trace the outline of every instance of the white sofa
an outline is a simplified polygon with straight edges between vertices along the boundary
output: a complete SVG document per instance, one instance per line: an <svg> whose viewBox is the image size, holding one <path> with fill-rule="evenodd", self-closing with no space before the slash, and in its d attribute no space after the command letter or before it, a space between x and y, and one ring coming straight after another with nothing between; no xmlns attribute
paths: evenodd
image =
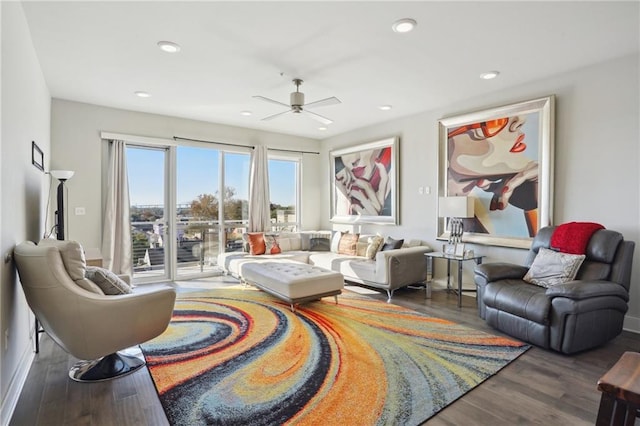
<svg viewBox="0 0 640 426"><path fill-rule="evenodd" d="M423 283L426 278L426 261L424 253L432 251L430 247L419 240L406 241L402 248L382 251L378 251L373 259L362 256L355 256L340 254L335 251L323 251L313 250L309 243L314 238L324 237L331 239L331 231L311 232L283 232L276 237L282 251L278 254L251 255L247 252L231 252L223 253L218 256L218 264L224 272L242 280L242 265L248 262L261 262L278 260L284 262L299 262L308 264L341 273L346 281L386 290L390 301L394 291L399 288L416 283ZM358 242L359 250L366 247L370 235L360 235Z"/></svg>

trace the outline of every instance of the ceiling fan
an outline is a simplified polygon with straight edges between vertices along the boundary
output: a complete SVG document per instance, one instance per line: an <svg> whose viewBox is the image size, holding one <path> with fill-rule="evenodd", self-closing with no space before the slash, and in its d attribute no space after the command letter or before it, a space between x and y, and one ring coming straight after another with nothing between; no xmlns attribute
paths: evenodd
<svg viewBox="0 0 640 426"><path fill-rule="evenodd" d="M255 98L290 108L286 111L262 118L263 121L270 120L287 113L291 112L297 114L301 113L325 125L331 124L333 121L321 115L307 110L308 108L312 108L337 104L342 103L337 97L331 97L305 104L304 101L304 93L299 91L299 87L304 81L300 79L296 78L292 80L296 87L296 91L290 94L290 105L262 96L252 96Z"/></svg>

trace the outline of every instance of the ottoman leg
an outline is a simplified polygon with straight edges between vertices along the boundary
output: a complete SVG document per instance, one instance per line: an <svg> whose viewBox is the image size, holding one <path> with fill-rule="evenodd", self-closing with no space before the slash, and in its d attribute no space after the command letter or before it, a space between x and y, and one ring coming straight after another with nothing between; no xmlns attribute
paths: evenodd
<svg viewBox="0 0 640 426"><path fill-rule="evenodd" d="M338 302L338 296L336 295L334 295L335 303L337 306Z"/></svg>

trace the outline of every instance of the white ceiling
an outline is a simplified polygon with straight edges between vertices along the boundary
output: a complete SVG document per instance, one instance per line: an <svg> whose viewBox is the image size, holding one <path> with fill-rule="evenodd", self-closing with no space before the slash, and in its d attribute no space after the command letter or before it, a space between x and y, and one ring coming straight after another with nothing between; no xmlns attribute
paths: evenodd
<svg viewBox="0 0 640 426"><path fill-rule="evenodd" d="M375 123L428 110L639 51L639 2L361 2L268 2L48 2L23 2L34 45L52 97L106 106L266 130L320 139ZM320 124L303 115L286 114L268 122L260 119L287 109L251 97L259 94L288 104L294 76L302 79L306 103L336 95L343 103L312 110L335 121L326 131L317 130ZM419 22L413 33L394 34L390 26L396 19L408 17ZM171 40L183 48L175 55L158 50L157 41ZM502 74L493 81L480 80L479 73L498 69ZM134 91L148 91L152 96L146 99L135 97ZM377 109L380 104L393 104L393 110L385 112ZM254 112L250 117L239 115L244 109Z"/></svg>

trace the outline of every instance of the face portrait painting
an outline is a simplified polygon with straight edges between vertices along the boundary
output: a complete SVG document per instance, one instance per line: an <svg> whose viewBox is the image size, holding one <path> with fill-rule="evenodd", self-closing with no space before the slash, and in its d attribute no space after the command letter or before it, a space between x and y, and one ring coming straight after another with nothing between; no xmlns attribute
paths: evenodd
<svg viewBox="0 0 640 426"><path fill-rule="evenodd" d="M539 171L538 150L540 113L532 113L493 118L489 120L475 122L447 129L447 175L446 190L447 196L473 196L475 217L464 220L464 231L499 236L532 237L537 233L538 221L538 191Z"/></svg>

